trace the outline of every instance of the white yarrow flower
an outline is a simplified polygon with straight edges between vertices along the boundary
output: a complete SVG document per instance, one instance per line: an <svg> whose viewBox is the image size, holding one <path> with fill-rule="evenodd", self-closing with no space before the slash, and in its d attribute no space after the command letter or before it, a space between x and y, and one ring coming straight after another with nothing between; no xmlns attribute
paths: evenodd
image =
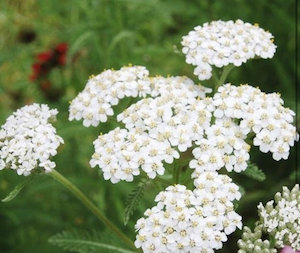
<svg viewBox="0 0 300 253"><path fill-rule="evenodd" d="M258 210L260 217L260 222L264 230L275 238L275 246L278 248L282 248L286 245L290 246L295 250L300 250L300 195L299 186L297 183L291 191L287 187L283 187L282 193L276 193L275 197L275 201L273 200L269 201L264 207L261 202L258 206Z"/></svg>
<svg viewBox="0 0 300 253"><path fill-rule="evenodd" d="M283 107L283 101L278 94L274 93L267 94L263 92L258 88L247 85L234 86L230 84L225 84L220 86L217 93L213 96L213 102L216 108L214 116L221 119L225 116L234 119L240 119L238 136L242 139L250 132L256 133L252 144L258 146L260 150L265 153L269 152L273 153L273 157L275 160L286 159L288 158L290 146L293 146L295 141L298 141L299 136L296 132L296 128L292 124L295 113L290 109ZM245 145L241 142L236 140L235 147Z"/></svg>
<svg viewBox="0 0 300 253"><path fill-rule="evenodd" d="M142 248L143 252L147 253L160 252L214 252L214 250L222 248L224 242L227 241L227 236L242 226L241 217L237 213L233 211L233 205L232 201L240 198L240 194L236 185L232 183L230 178L224 175L220 175L215 172L213 173L204 172L195 182L196 189L193 191L187 189L182 185L169 186L166 190L159 193L155 199L157 205L152 208L145 211L145 217L138 220L135 227L138 232L135 243L137 248Z"/></svg>
<svg viewBox="0 0 300 253"><path fill-rule="evenodd" d="M148 71L145 67L139 66L126 66L117 71L113 70L107 70L96 76L92 76L88 81L83 91L79 93L77 97L71 102L69 109L69 121L74 119L78 120L83 119L83 124L86 128L91 125L95 127L99 125L100 122L107 122L107 117L114 114L112 107L113 106L118 104L120 99L127 97L145 97L146 95L151 93L150 82L148 78Z"/></svg>
<svg viewBox="0 0 300 253"><path fill-rule="evenodd" d="M62 142L63 144L63 139L56 134L56 130L49 122L54 119L58 111L55 109L51 109L46 105L33 104L31 105L27 105L19 109L6 119L5 124L1 126L0 133L0 169L9 168L15 170L18 174L27 176L31 174L33 170L38 167L43 168L46 172L50 172L55 167L55 163L49 159L57 154L57 149Z"/></svg>
<svg viewBox="0 0 300 253"><path fill-rule="evenodd" d="M272 58L275 52L276 48L273 42L273 35L270 33L257 26L240 20L232 21L224 21L218 20L195 27L189 34L183 37L181 42L183 46L182 52L186 55L186 62L195 66L194 74L198 76L199 80L206 80L211 78L212 74L212 66L215 66L219 68L232 64L238 66L255 57L268 58Z"/></svg>

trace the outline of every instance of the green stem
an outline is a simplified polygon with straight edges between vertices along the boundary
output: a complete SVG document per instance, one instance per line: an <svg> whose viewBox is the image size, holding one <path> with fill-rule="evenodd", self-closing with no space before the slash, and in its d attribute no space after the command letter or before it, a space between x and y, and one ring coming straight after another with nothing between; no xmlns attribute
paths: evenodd
<svg viewBox="0 0 300 253"><path fill-rule="evenodd" d="M173 177L174 183L174 184L178 184L179 182L179 178L181 169L180 166L179 166L175 164Z"/></svg>
<svg viewBox="0 0 300 253"><path fill-rule="evenodd" d="M212 72L212 79L211 77L212 85L212 86L214 90L214 86L219 82L218 75L216 72L216 71L213 67Z"/></svg>
<svg viewBox="0 0 300 253"><path fill-rule="evenodd" d="M122 232L112 223L110 221L106 216L104 216L100 210L73 184L66 178L58 172L56 170L52 170L52 171L49 175L69 190L75 197L81 201L83 205L87 207L94 215L122 240L122 241L126 243L130 248L135 250L135 252L140 252L135 246L133 242Z"/></svg>
<svg viewBox="0 0 300 253"><path fill-rule="evenodd" d="M228 64L230 65L225 66L222 73L220 78L216 84L214 88L214 92L216 92L219 86L222 86L220 85L224 84L225 81L227 77L230 72L235 66L232 64Z"/></svg>

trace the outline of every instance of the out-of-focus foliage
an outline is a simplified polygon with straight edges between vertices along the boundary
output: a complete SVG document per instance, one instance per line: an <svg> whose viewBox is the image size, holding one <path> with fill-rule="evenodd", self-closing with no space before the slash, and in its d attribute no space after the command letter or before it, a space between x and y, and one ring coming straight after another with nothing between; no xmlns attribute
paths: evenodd
<svg viewBox="0 0 300 253"><path fill-rule="evenodd" d="M89 253L97 252L116 253L116 252L123 253L132 253L132 251L126 250L121 247L114 246L119 243L119 240L114 237L111 233L101 234L95 231L91 232L87 231L75 230L74 229L70 231L65 231L58 233L48 239L50 243L61 247L66 251L70 252Z"/></svg>
<svg viewBox="0 0 300 253"><path fill-rule="evenodd" d="M120 183L116 185L106 182L96 169L91 169L88 162L93 152L92 142L100 132L106 132L113 128L113 124L104 124L96 128L84 128L81 123L68 121L68 101L72 100L84 87L89 75L99 73L106 68L118 68L129 63L144 65L150 70L151 75L186 75L197 81L193 74L193 67L185 63L180 44L181 38L196 26L217 19L227 20L240 18L251 23L256 23L273 34L278 47L274 58L270 60L253 60L233 70L228 79L232 84L247 83L268 92L280 92L287 106L295 110L295 91L295 14L295 1L291 0L256 1L236 0L197 0L193 1L171 0L43 0L2 0L0 6L0 124L4 123L7 116L19 107L32 102L47 103L60 111L56 125L59 134L64 138L65 142L55 159L58 170L71 180L93 200L107 216L132 238L134 238L134 224L146 209L153 205L153 199L160 189L151 184L149 188L125 227L123 217L127 196L136 187L136 183ZM60 248L55 247L47 242L49 237L63 230L74 228L103 231L104 227L79 203L60 186L48 177L44 176L39 180L35 181L28 186L12 202L0 204L0 252L44 252L63 252ZM294 184L295 156L295 148L290 156L289 161L274 162L269 154L261 154L253 147L252 159L266 175L266 180L262 182L255 181L243 175L231 175L237 183L243 186L246 192L239 204L238 211L244 218L244 223L250 225L257 219L256 208L258 202L268 200L284 185ZM66 65L62 68L55 68L50 74L51 88L59 88L63 92L50 100L39 86L29 80L32 65L38 53L45 51L62 42L67 42L69 46ZM0 180L0 199L4 198L23 178L10 171L1 171ZM241 233L236 232L230 239L221 252L236 252L236 242Z"/></svg>

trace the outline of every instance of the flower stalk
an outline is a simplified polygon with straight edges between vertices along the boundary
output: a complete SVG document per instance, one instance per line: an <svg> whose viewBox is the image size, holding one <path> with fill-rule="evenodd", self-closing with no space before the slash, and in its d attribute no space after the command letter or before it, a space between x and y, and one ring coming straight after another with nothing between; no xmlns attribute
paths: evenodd
<svg viewBox="0 0 300 253"><path fill-rule="evenodd" d="M230 64L224 67L221 75L216 84L214 88L214 92L216 92L220 85L221 86L225 82L227 77L231 71L235 66L232 64Z"/></svg>
<svg viewBox="0 0 300 253"><path fill-rule="evenodd" d="M60 183L72 193L75 197L81 201L83 205L87 208L103 223L123 241L127 245L136 252L140 252L141 251L137 250L132 241L111 222L109 220L84 194L71 182L61 174L57 171L53 169L49 174L55 180Z"/></svg>
<svg viewBox="0 0 300 253"><path fill-rule="evenodd" d="M181 167L177 165L178 166L175 165L173 178L174 182L174 184L178 184L179 183L179 179L180 175Z"/></svg>

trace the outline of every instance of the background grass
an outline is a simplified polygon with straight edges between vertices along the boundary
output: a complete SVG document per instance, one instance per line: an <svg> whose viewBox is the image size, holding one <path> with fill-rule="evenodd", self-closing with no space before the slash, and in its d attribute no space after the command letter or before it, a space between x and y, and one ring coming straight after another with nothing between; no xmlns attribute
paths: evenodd
<svg viewBox="0 0 300 253"><path fill-rule="evenodd" d="M89 74L97 74L108 68L119 68L128 63L144 65L149 69L151 74L172 75L186 75L198 82L193 75L193 67L185 63L180 44L181 38L197 25L214 20L234 20L239 18L250 23L259 23L262 28L271 31L275 38L275 43L278 47L274 59L250 61L233 71L227 80L235 84L246 83L256 86L267 92L280 92L287 106L296 111L295 80L296 76L295 53L296 49L295 26L295 1L289 0L258 1L235 0L196 0L192 1L172 0L43 0L2 0L0 6L0 123L4 123L7 116L23 105L34 102L45 103L60 110L56 125L58 132L66 141L56 157L57 169L87 193L107 215L113 221L134 239L134 223L153 202L153 198L157 193L158 189L153 189L141 203L128 225L124 227L121 215L124 211L126 195L134 188L134 184L124 183L113 185L102 178L96 169L91 169L88 162L93 152L92 142L101 131L105 132L114 127L108 124L95 128L84 128L81 123L68 121L68 101L72 100L84 87ZM48 238L55 233L74 227L100 231L104 230L103 226L71 196L64 189L45 175L41 180L34 182L21 193L14 201L0 205L0 252L45 252L63 252L58 248L47 243ZM263 182L257 182L240 175L232 175L236 181L246 189L246 194L239 204L238 211L243 217L245 224L252 224L257 217L256 205L261 201L265 202L273 197L274 193L281 190L282 185L292 186L295 181L296 155L294 147L288 161L273 162L270 154L258 153L254 147L251 154L252 158L266 174L268 178ZM67 42L69 46L67 65L63 68L52 71L49 77L54 87L63 90L63 95L49 100L36 83L30 82L31 66L37 53L50 49L60 42ZM22 178L11 171L1 171L0 180L0 196L1 200ZM235 232L221 252L236 252L236 241L241 233ZM22 39L23 32L31 32L36 35L33 41L25 43Z"/></svg>

